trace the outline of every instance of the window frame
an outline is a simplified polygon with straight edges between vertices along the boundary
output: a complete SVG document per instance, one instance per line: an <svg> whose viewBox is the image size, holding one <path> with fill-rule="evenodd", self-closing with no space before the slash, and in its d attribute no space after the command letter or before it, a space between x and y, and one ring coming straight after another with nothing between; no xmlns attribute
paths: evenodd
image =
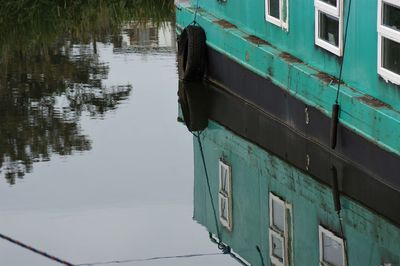
<svg viewBox="0 0 400 266"><path fill-rule="evenodd" d="M278 196L271 192L269 194L269 253L271 261L275 266L282 266L289 265L289 249L291 245L290 243L289 237L291 229L291 222L287 221L292 218L292 209L291 205L284 200ZM284 230L282 231L274 225L273 220L273 201L277 202L282 205L284 212ZM278 257L274 256L272 248L272 236L274 236L281 239L283 244L283 261L281 262Z"/></svg>
<svg viewBox="0 0 400 266"><path fill-rule="evenodd" d="M279 19L276 18L270 15L270 1L272 0L265 0L265 17L266 21L271 23L287 31L288 31L289 27L288 28L289 14L289 0L278 0L279 2ZM286 20L283 19L284 9L284 3L286 7Z"/></svg>
<svg viewBox="0 0 400 266"><path fill-rule="evenodd" d="M333 266L329 263L324 261L323 258L324 254L323 249L323 234L328 237L341 244L342 248L343 259L342 263L344 263L341 265L347 266L346 262L345 243L344 239L339 237L331 231L320 225L319 226L319 245L320 261L319 265L322 266Z"/></svg>
<svg viewBox="0 0 400 266"><path fill-rule="evenodd" d="M218 164L219 170L219 190L218 194L219 214L219 218L220 222L228 231L232 231L233 225L232 218L232 173L231 166L229 166L226 162L221 159L220 159ZM228 209L228 216L226 220L224 217L222 211L222 201L226 201ZM227 178L228 185L227 187L228 191L225 191L222 186L223 182L222 183L224 169L225 170L227 174L226 178Z"/></svg>
<svg viewBox="0 0 400 266"><path fill-rule="evenodd" d="M400 32L383 25L383 9L384 3L395 7L400 8L399 2L395 0L378 0L378 19L377 23L378 39L378 73L384 80L389 81L397 85L400 85L400 75L388 69L384 68L383 63L383 38L393 41L400 44Z"/></svg>
<svg viewBox="0 0 400 266"><path fill-rule="evenodd" d="M314 0L315 14L315 44L324 49L338 56L343 56L343 26L344 22L343 13L343 0L337 0L336 6L333 6L321 0ZM322 39L319 37L320 27L320 21L319 17L320 13L326 14L336 18L339 21L338 46L335 46Z"/></svg>
<svg viewBox="0 0 400 266"><path fill-rule="evenodd" d="M270 220L270 226L274 231L279 232L283 235L284 235L287 230L286 217L286 203L280 198L272 193L270 193L269 204L269 208L270 216L269 214ZM284 210L284 230L283 232L273 224L273 201L275 201L282 205Z"/></svg>
<svg viewBox="0 0 400 266"><path fill-rule="evenodd" d="M285 238L274 230L269 230L269 253L271 261L275 266L284 266L286 262L286 247ZM273 254L272 241L273 243L272 239L273 237L278 238L281 242L282 240L282 245L283 250L282 252L283 256L282 260L284 261L280 261L278 257L277 257Z"/></svg>
<svg viewBox="0 0 400 266"><path fill-rule="evenodd" d="M231 193L231 167L226 163L222 160L220 160L219 163L219 191L227 196L229 196ZM226 171L227 175L227 180L228 184L227 187L228 191L225 191L223 188L223 172Z"/></svg>

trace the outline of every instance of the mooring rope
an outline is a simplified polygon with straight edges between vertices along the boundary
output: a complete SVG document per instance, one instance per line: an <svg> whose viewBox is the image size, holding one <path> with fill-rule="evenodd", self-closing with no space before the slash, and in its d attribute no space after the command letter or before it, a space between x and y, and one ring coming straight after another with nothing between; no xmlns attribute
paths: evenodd
<svg viewBox="0 0 400 266"><path fill-rule="evenodd" d="M59 263L62 264L69 266L77 266L74 264L59 258L53 255L48 254L48 253L37 249L12 238L0 233L0 238L1 238L14 244L21 247L31 251L32 252L42 256Z"/></svg>
<svg viewBox="0 0 400 266"><path fill-rule="evenodd" d="M202 133L203 132L198 132L196 136L198 143L202 160L203 168L204 168L207 185L208 191L210 198L211 204L212 206L214 219L217 233L220 243L221 241L220 236L219 225L217 217L216 210L214 202L214 199L211 190L210 182L209 178L206 164L205 159L204 152L201 141L200 137Z"/></svg>
<svg viewBox="0 0 400 266"><path fill-rule="evenodd" d="M345 57L345 53L347 45L347 39L349 24L349 20L351 13L351 8L352 0L349 0L348 10L348 14L346 19L346 23L345 34L343 41L343 55L341 59L339 76L338 85L335 102L332 107L332 114L330 138L330 145L331 149L335 149L336 148L337 140L337 135L339 120L340 107L339 102L339 98L342 80L342 77Z"/></svg>
<svg viewBox="0 0 400 266"><path fill-rule="evenodd" d="M343 220L341 216L341 211L338 211L337 214L339 220L341 235L343 238L344 249L345 265L349 265L348 263L349 259L348 258L347 243L345 238L344 235Z"/></svg>
<svg viewBox="0 0 400 266"><path fill-rule="evenodd" d="M197 139L199 146L202 162L204 168L208 192L210 199L212 207L213 213L216 229L218 240L218 249L222 251L224 255L225 254L229 254L231 249L227 246L223 244L221 235L220 233L218 220L213 196L212 195L209 177L205 160L205 157L203 148L200 137L201 135L204 131L202 131L197 133L197 135L192 132L192 133Z"/></svg>
<svg viewBox="0 0 400 266"><path fill-rule="evenodd" d="M86 266L105 265L116 264L133 263L138 262L153 261L157 260L176 259L182 259L198 257L211 256L225 255L221 253L200 253L198 254L177 255L173 256L165 256L153 257L141 259L137 259L117 260L101 262L95 262L79 264L75 265L77 266Z"/></svg>
<svg viewBox="0 0 400 266"><path fill-rule="evenodd" d="M334 207L339 221L340 229L340 234L343 239L344 250L345 254L344 255L346 263L345 265L348 265L348 258L347 245L345 239L344 231L343 220L341 216L341 210L342 210L341 206L340 195L338 177L337 170L335 166L332 166L331 170L332 172L332 194L334 203Z"/></svg>
<svg viewBox="0 0 400 266"><path fill-rule="evenodd" d="M265 265L262 253L260 248L257 244L256 249L259 254L261 263L262 266L266 266Z"/></svg>
<svg viewBox="0 0 400 266"><path fill-rule="evenodd" d="M86 263L74 264L43 251L37 249L29 245L23 243L17 240L3 234L0 234L0 238L10 242L18 246L26 249L32 251L32 252L47 258L54 261L67 266L89 266L102 265L119 264L130 263L150 261L160 260L173 259L181 259L199 257L212 256L225 255L222 253L200 253L180 255L166 256L160 256L147 258L137 259L116 260L101 262L94 262Z"/></svg>
<svg viewBox="0 0 400 266"><path fill-rule="evenodd" d="M336 94L335 104L332 106L334 111L336 107L336 118L332 118L336 120L334 123L336 124L334 128L334 141L331 135L331 148L335 150L336 144L337 132L338 116L340 111L339 108L339 98L342 80L343 69L344 67L345 53L347 45L347 41L349 24L349 19L351 14L352 0L347 0L349 1L348 6L348 12L346 20L344 40L343 41L343 56L341 62L339 75L338 86ZM348 257L347 244L345 240L343 222L341 215L340 197L340 193L338 187L337 188L338 198L338 202L339 206L335 206L340 227L340 234L343 239L346 265L348 265ZM330 154L330 159L332 162L332 154ZM337 183L337 172L336 174L336 181ZM336 168L333 169L336 171Z"/></svg>
<svg viewBox="0 0 400 266"><path fill-rule="evenodd" d="M338 87L336 95L336 101L335 99L336 104L338 104L338 100L341 87L342 79L343 68L345 56L345 54L347 43L348 30L349 20L351 12L352 0L349 0L348 9L348 14L346 19L346 23L345 34L343 42L343 56L341 62L340 68L339 77Z"/></svg>
<svg viewBox="0 0 400 266"><path fill-rule="evenodd" d="M199 0L196 1L196 6L195 10L194 17L192 24L196 25L197 24L197 20L195 19L197 19L197 15L199 8Z"/></svg>

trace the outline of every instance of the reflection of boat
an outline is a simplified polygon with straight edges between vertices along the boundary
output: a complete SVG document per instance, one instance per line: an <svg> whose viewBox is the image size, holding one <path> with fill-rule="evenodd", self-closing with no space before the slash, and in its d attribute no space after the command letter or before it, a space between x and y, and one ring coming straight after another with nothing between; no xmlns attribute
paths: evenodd
<svg viewBox="0 0 400 266"><path fill-rule="evenodd" d="M210 124L203 134L205 156L211 172L210 177L216 183L219 159L223 157L232 170L232 229L227 219L217 224L228 224L228 230L222 230L222 238L249 262L257 265L255 245L260 245L262 257L267 265L310 265L307 258L323 265L344 265L343 261L332 261L319 255L324 246L318 247L318 243L325 239L337 247L335 255L346 257L338 251L345 246L343 239L348 243L348 260L350 265L395 265L400 263L399 231L400 215L397 206L400 201L400 103L398 93L400 82L400 26L399 22L400 4L393 0L367 0L362 2L346 0L309 0L301 1L279 0L251 1L198 1L191 0L176 2L178 32L183 34L179 56L180 70L187 69L188 56L197 52L186 40L188 25L201 26L206 35L207 55L206 79L217 86L209 89ZM278 225L272 226L267 214L271 209L268 204L270 190L276 197L277 206L287 211L293 223L292 250L286 250L290 255L284 263L274 249L287 243L287 230L280 230ZM209 207L196 200L195 217L215 234ZM213 192L215 206L229 206L230 198L226 190L222 193L226 196L218 201L218 184L214 183ZM334 206L342 208L344 232L340 230ZM197 153L196 181L201 176L200 159ZM315 240L308 246L301 230L310 235ZM303 246L313 253L303 257ZM370 262L360 254L371 254ZM250 161L255 149L258 157ZM244 245L252 250L247 255ZM318 240L319 225L322 240ZM310 225L298 223L309 220ZM373 230L383 238L372 235ZM266 155L259 148L267 149ZM253 205L257 211L251 211Z"/></svg>
<svg viewBox="0 0 400 266"><path fill-rule="evenodd" d="M118 42L114 42L114 53L140 52L142 53L146 52L159 53L171 53L175 52L175 48L176 38L175 34L174 27L171 22L166 23L160 26L153 23L146 23L130 22L125 25L119 38Z"/></svg>
<svg viewBox="0 0 400 266"><path fill-rule="evenodd" d="M278 121L261 110L250 105L244 105L242 101L224 89L208 84L203 88L208 94L208 107L209 125L200 135L199 142L195 139L195 174L194 219L206 227L217 241L221 241L251 265L269 265L273 261L277 265L317 265L319 261L329 262L329 265L400 265L400 213L392 204L400 201L400 192L381 182L378 177L370 173L367 169L335 155L317 143L288 128ZM252 120L258 121L259 127L255 130L250 130ZM207 178L210 185L210 194L207 185ZM342 221L337 214L339 209ZM326 257L321 257L323 251ZM190 87L184 90L191 91Z"/></svg>

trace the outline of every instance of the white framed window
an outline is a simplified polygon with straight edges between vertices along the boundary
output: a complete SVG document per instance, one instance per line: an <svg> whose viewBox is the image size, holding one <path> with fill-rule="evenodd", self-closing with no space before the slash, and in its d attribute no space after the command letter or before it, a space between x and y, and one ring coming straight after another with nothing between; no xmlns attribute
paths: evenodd
<svg viewBox="0 0 400 266"><path fill-rule="evenodd" d="M270 230L269 247L270 245L270 255L271 261L275 266L285 265L285 256L286 254L284 237L272 230Z"/></svg>
<svg viewBox="0 0 400 266"><path fill-rule="evenodd" d="M225 194L223 195L229 196L231 193L231 167L223 161L221 159L219 162L219 183L220 193Z"/></svg>
<svg viewBox="0 0 400 266"><path fill-rule="evenodd" d="M286 225L286 213L285 208L286 210L285 202L274 194L270 193L269 207L270 211L270 227L276 231L281 233L282 235L285 233Z"/></svg>
<svg viewBox="0 0 400 266"><path fill-rule="evenodd" d="M381 77L398 85L400 85L400 0L378 0L378 73Z"/></svg>
<svg viewBox="0 0 400 266"><path fill-rule="evenodd" d="M231 181L232 177L231 172L231 167L223 161L221 159L219 162L219 197L218 195L219 203L219 216L221 224L225 227L230 231L232 230L232 190Z"/></svg>
<svg viewBox="0 0 400 266"><path fill-rule="evenodd" d="M266 20L271 23L286 30L287 32L288 28L288 17L289 11L288 4L289 0L265 0L265 12Z"/></svg>
<svg viewBox="0 0 400 266"><path fill-rule="evenodd" d="M289 265L288 257L290 244L289 241L290 227L288 222L291 216L291 205L272 193L270 193L269 198L269 219L270 223L269 232L269 253L272 264L276 266L285 266Z"/></svg>
<svg viewBox="0 0 400 266"><path fill-rule="evenodd" d="M329 51L338 56L342 56L343 50L343 0L314 0L315 10L315 44Z"/></svg>
<svg viewBox="0 0 400 266"><path fill-rule="evenodd" d="M346 266L345 249L344 244L344 240L336 235L332 232L325 228L319 225L319 238L320 260L320 266Z"/></svg>

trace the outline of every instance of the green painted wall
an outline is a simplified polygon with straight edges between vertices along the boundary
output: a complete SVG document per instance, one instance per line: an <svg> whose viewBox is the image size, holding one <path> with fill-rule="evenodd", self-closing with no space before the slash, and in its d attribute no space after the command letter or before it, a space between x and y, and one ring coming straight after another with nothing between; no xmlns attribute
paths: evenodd
<svg viewBox="0 0 400 266"><path fill-rule="evenodd" d="M206 31L208 45L261 76L272 80L275 84L301 100L307 105L314 106L326 115L331 116L332 105L335 101L337 89L337 84L332 84L327 81L316 68L286 57L279 48L266 44L256 44L248 40L249 33L240 28L224 28L216 22L222 18L204 10L200 10L196 20ZM400 103L398 94L383 92L395 87L379 82L375 69L366 76L372 76L385 89L381 91L378 86L368 87L361 87L357 90L345 85L341 87L339 98L341 107L340 122L361 135L387 150L400 155ZM177 7L177 25L183 28L194 20L194 8L182 4ZM337 69L336 57L313 46L313 37L309 41L316 53L310 53L310 59L313 55L325 64L336 65L329 67ZM387 105L376 101L368 95L361 92L367 89L373 89L387 97L391 105ZM295 28L286 33L275 26L262 20L261 24L278 31L283 36L295 33ZM354 66L344 70L346 74L350 72L354 78L365 77L364 74L353 73L357 70ZM213 0L202 4L215 5L214 9L221 8L228 8L229 4L225 7L219 7ZM246 3L242 9L245 11L254 4ZM374 49L373 55L374 59L377 53ZM366 77L359 80L368 80ZM289 23L294 24L293 19ZM292 44L297 42L293 39ZM376 64L372 68L376 69ZM327 67L324 71L329 71Z"/></svg>
<svg viewBox="0 0 400 266"><path fill-rule="evenodd" d="M331 189L317 182L309 176L297 170L285 162L237 136L214 122L210 122L209 127L201 134L201 141L204 151L205 159L210 179L212 194L215 206L218 207L218 163L220 158L224 158L232 167L233 211L233 231L229 232L219 225L222 240L231 246L233 250L253 265L262 265L256 246L260 246L265 264L270 265L268 246L268 236L269 214L268 196L270 191L278 195L292 204L293 228L293 257L294 265L299 266L319 265L318 225L323 225L333 231L339 232L339 222L334 209ZM380 265L384 262L390 262L394 265L400 265L400 229L348 198L342 196L342 215L344 223L344 230L348 246L349 265L376 266ZM215 222L206 183L206 179L197 138L194 138L195 185L194 194L194 219L211 231L216 235Z"/></svg>
<svg viewBox="0 0 400 266"><path fill-rule="evenodd" d="M274 46L299 58L307 64L331 75L338 77L339 69L339 58L314 44L314 23L315 17L314 0L289 0L289 31L287 32L265 20L265 0L240 1L228 0L225 4L216 0L203 1L199 0L199 6L213 14L229 21L245 31L266 40ZM348 42L346 50L343 78L344 82L351 87L377 98L391 105L399 106L400 92L400 87L386 82L379 78L377 71L377 14L378 0L364 0L360 1L352 0L351 14L349 23ZM348 0L344 0L345 17L348 13ZM198 1L192 0L192 3Z"/></svg>

